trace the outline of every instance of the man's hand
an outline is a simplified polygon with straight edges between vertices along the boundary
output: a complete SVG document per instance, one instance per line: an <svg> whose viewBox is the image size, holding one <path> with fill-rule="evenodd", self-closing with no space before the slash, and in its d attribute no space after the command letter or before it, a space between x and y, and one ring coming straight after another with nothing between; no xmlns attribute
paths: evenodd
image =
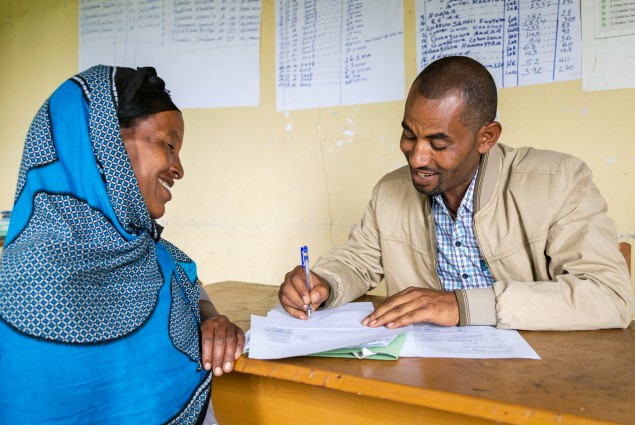
<svg viewBox="0 0 635 425"><path fill-rule="evenodd" d="M389 328L397 328L421 322L428 322L446 326L454 326L459 324L459 315L458 304L454 292L410 287L389 297L371 314L362 321L363 325L371 327L385 326Z"/></svg>
<svg viewBox="0 0 635 425"><path fill-rule="evenodd" d="M201 331L202 363L205 370L212 370L214 375L218 376L232 371L234 366L234 362L239 359L242 354L245 341L245 337L242 329L233 323L225 316L218 313L211 302L204 300L200 300L199 303L201 311Z"/></svg>
<svg viewBox="0 0 635 425"><path fill-rule="evenodd" d="M308 318L306 311L310 302L312 310L313 312L329 297L330 287L326 281L318 275L311 272L310 277L310 293L307 289L304 269L300 266L296 266L292 271L286 274L284 282L281 284L278 295L282 307L293 317L304 320Z"/></svg>

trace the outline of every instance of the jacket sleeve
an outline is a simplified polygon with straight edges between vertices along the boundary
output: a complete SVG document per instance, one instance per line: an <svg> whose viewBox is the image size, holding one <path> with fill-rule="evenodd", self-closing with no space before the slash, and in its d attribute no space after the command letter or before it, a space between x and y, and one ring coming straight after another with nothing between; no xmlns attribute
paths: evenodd
<svg viewBox="0 0 635 425"><path fill-rule="evenodd" d="M553 216L548 231L544 251L550 281L529 281L504 280L495 282L493 286L497 327L533 330L577 330L627 327L633 318L634 306L633 291L624 259L618 249L615 229L612 221L606 214L606 203L593 183L590 169L581 161L572 157L567 157L561 162L560 172L554 182L552 205ZM471 297L469 291L465 291L464 302L470 303L470 299L474 298L475 304L469 306L469 310L478 309L478 299L491 305L491 297Z"/></svg>
<svg viewBox="0 0 635 425"><path fill-rule="evenodd" d="M372 198L367 206L362 219L353 229L346 244L319 258L312 270L328 281L331 287L331 293L324 306L327 308L339 306L355 299L365 294L379 284L383 278L383 270L378 228L375 213L375 208L379 184L374 190Z"/></svg>

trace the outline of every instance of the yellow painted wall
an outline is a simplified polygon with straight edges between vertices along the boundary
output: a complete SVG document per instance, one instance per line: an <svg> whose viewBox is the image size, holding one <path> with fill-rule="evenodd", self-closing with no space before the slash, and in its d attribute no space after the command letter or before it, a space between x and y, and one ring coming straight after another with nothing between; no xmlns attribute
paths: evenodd
<svg viewBox="0 0 635 425"><path fill-rule="evenodd" d="M284 112L275 112L274 0L263 0L261 58L261 107L185 110L184 180L177 183L165 219L165 237L189 253L198 264L200 277L206 283L231 279L279 285L285 273L299 261L299 245L309 244L313 258L344 242L351 227L358 221L376 181L385 173L405 163L398 146L404 102L396 102ZM528 145L568 152L585 160L595 172L595 181L609 204L609 216L615 221L620 239L635 245L635 89L582 93L580 80L500 90L499 118L504 127L502 142L514 146ZM0 209L11 209L24 136L39 106L62 81L78 71L78 0L0 0ZM404 0L406 82L410 83L416 75L414 0Z"/></svg>

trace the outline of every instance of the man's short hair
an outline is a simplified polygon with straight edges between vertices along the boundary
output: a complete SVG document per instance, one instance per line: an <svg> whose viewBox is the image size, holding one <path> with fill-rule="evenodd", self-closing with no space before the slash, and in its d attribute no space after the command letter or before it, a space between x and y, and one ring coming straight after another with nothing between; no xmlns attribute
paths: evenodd
<svg viewBox="0 0 635 425"><path fill-rule="evenodd" d="M497 89L493 78L487 69L482 64L475 60L464 56L450 56L435 61L430 64L418 75L413 84L419 94L428 99L439 99L458 92L462 95L464 102L464 108L461 119L463 124L475 133L484 125L495 120L497 107Z"/></svg>

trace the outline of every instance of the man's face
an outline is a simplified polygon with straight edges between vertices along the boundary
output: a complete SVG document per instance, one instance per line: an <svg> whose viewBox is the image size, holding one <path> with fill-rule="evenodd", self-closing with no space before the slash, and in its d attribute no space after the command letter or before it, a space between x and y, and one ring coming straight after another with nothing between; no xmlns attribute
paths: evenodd
<svg viewBox="0 0 635 425"><path fill-rule="evenodd" d="M183 143L184 125L181 113L176 111L166 111L151 115L139 122L135 127L122 130L124 145L126 149L142 195L152 218L156 219L162 217L165 211L165 204L171 200L172 196L170 191L175 181L183 177L184 171L179 158L179 153Z"/></svg>
<svg viewBox="0 0 635 425"><path fill-rule="evenodd" d="M459 205L477 169L481 153L486 153L489 147L482 152L477 141L480 131L476 134L470 129L464 126L460 119L463 109L462 96L458 93L449 95L440 99L428 99L417 93L416 89L412 89L406 102L403 121L403 131L400 142L400 147L409 164L413 183L418 191L429 196L443 194L446 204Z"/></svg>

